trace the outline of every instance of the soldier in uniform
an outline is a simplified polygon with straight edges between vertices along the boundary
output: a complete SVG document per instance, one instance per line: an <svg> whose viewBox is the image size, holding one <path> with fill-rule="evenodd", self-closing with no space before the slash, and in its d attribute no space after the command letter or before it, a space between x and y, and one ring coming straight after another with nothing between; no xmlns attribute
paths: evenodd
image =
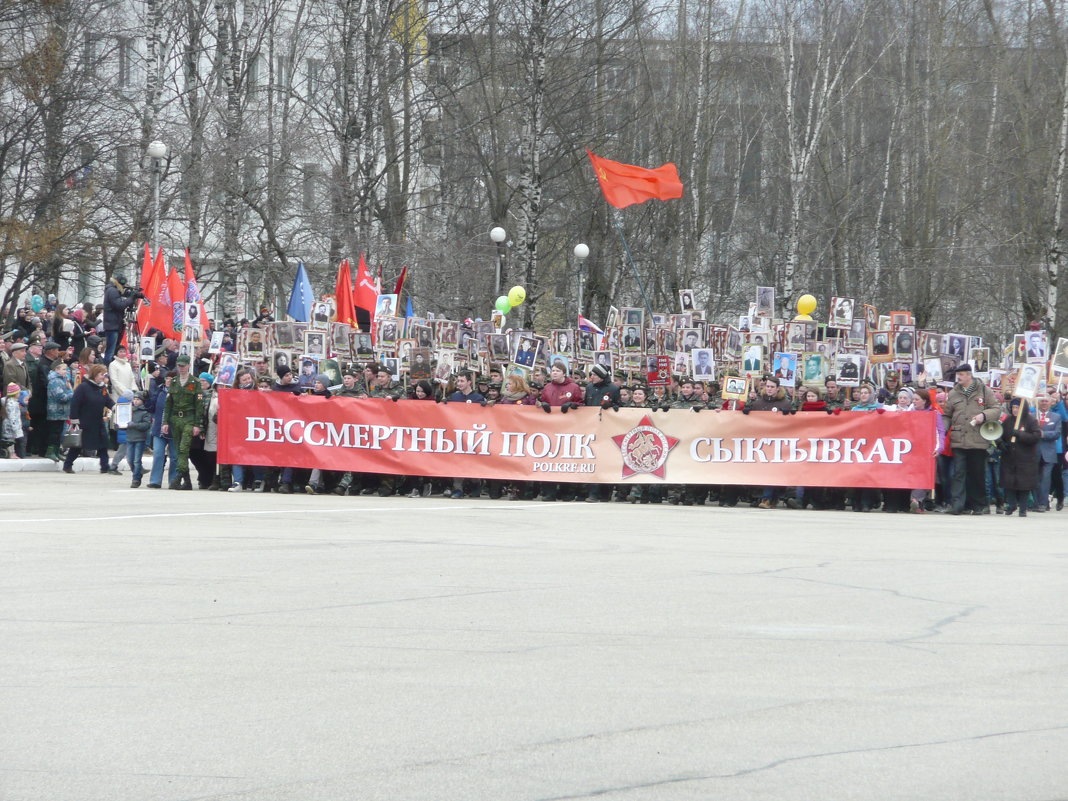
<svg viewBox="0 0 1068 801"><path fill-rule="evenodd" d="M186 354L178 356L177 363L178 375L172 384L166 401L161 431L165 435L170 434L176 446L178 474L176 480L169 485L172 490L192 490L189 472L189 451L193 437L200 434L199 422L204 415L204 401L199 381L190 372L190 357Z"/></svg>
<svg viewBox="0 0 1068 801"><path fill-rule="evenodd" d="M380 367L375 376L374 383L368 390L368 396L372 398L378 398L396 400L402 395L402 389L400 385L392 380L391 374L384 367Z"/></svg>

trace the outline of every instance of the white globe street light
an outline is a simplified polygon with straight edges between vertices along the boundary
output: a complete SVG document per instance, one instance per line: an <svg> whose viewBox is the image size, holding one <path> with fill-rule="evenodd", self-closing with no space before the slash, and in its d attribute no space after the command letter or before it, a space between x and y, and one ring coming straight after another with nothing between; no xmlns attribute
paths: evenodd
<svg viewBox="0 0 1068 801"><path fill-rule="evenodd" d="M154 210L153 233L153 245L155 250L159 249L160 204L160 184L162 175L163 163L169 154L167 144L159 140L154 140L147 146L146 153L152 162L152 170L154 177Z"/></svg>
<svg viewBox="0 0 1068 801"><path fill-rule="evenodd" d="M490 239L495 243L497 250L497 255L495 271L495 285L494 298L501 296L503 264L505 253L505 246L504 244L507 234L504 228L499 226L494 226L490 232Z"/></svg>
<svg viewBox="0 0 1068 801"><path fill-rule="evenodd" d="M578 274L579 272L578 292L577 316L583 316L584 294L585 279L586 277L585 264L590 252L589 247L584 243L579 243L574 247L573 252L578 262Z"/></svg>

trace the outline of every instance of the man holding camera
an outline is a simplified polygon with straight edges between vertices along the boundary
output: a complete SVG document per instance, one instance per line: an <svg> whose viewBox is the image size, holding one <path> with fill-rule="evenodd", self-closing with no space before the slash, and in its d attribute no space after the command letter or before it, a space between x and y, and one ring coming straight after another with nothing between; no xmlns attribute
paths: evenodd
<svg viewBox="0 0 1068 801"><path fill-rule="evenodd" d="M103 363L108 366L114 357L117 345L121 339L124 326L126 310L133 306L136 301L144 297L140 289L126 286L127 279L124 272L118 271L110 280L105 290L103 305L103 323L106 345L106 350Z"/></svg>

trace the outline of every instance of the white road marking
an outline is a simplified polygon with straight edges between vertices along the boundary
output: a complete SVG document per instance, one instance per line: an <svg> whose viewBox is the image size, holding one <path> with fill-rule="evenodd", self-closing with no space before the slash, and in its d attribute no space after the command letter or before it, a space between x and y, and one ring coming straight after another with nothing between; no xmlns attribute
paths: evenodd
<svg viewBox="0 0 1068 801"><path fill-rule="evenodd" d="M154 519L218 516L284 515L290 513L303 515L343 513L358 514L378 512L397 512L397 506L372 508L350 507L315 509L238 510L202 512L182 512L122 515L88 517L8 519L5 523L36 523ZM403 511L487 510L516 509L547 509L546 505L541 504L477 505L453 504L442 506L420 506L412 503L410 508ZM574 508L574 504L553 504L550 508Z"/></svg>

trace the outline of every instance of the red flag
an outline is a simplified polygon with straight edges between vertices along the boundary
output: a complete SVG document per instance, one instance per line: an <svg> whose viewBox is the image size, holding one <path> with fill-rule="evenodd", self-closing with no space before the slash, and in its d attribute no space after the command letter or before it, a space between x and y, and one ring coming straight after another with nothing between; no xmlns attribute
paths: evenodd
<svg viewBox="0 0 1068 801"><path fill-rule="evenodd" d="M160 279L165 273L162 267L163 259L161 250L153 262L150 247L146 242L144 252L140 285L145 295L145 301L139 302L137 312L137 323L138 329L143 335L151 325L151 304L156 296Z"/></svg>
<svg viewBox="0 0 1068 801"><path fill-rule="evenodd" d="M408 265L404 266L396 284L395 293L398 297L398 304L400 301L400 297L406 277L408 269Z"/></svg>
<svg viewBox="0 0 1068 801"><path fill-rule="evenodd" d="M354 304L351 272L349 259L344 259L339 266L335 286L336 322L355 326L357 324Z"/></svg>
<svg viewBox="0 0 1068 801"><path fill-rule="evenodd" d="M151 294L146 293L151 304L147 315L146 326L156 328L166 336L173 338L177 336L173 324L173 305L171 292L163 250L161 248L157 254L154 266L156 285Z"/></svg>
<svg viewBox="0 0 1068 801"><path fill-rule="evenodd" d="M362 309L368 311L372 316L376 307L379 293L366 265L364 254L360 253L356 283L354 294L354 305L356 309Z"/></svg>
<svg viewBox="0 0 1068 801"><path fill-rule="evenodd" d="M168 277L168 286L170 298L170 337L181 339L184 320L185 287L176 269L171 267Z"/></svg>
<svg viewBox="0 0 1068 801"><path fill-rule="evenodd" d="M602 158L586 150L607 202L617 208L623 208L652 199L666 200L683 197L683 188L675 164L667 163L655 169L650 169L621 163Z"/></svg>
<svg viewBox="0 0 1068 801"><path fill-rule="evenodd" d="M207 326L206 313L192 266L189 249L185 248L185 288L184 301L187 306L195 304L198 308L195 325L200 328L200 335L203 339ZM182 325L184 325L184 309L183 307L183 318ZM189 323L193 324L192 318Z"/></svg>

